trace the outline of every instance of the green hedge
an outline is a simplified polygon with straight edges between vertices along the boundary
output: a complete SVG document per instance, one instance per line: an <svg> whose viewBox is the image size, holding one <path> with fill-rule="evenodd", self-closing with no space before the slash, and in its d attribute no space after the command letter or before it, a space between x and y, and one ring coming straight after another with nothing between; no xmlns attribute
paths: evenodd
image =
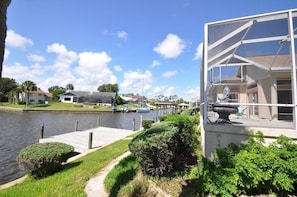
<svg viewBox="0 0 297 197"><path fill-rule="evenodd" d="M264 145L263 133L259 132L254 136L250 135L248 143L238 146L230 143L229 147L222 149L218 149L216 152L214 162L202 157L199 160L199 166L193 170L191 178L197 180L197 193L201 194L209 194L212 196L232 196L244 194L247 195L253 195L278 194L275 196L287 196L292 193L296 195L297 183L297 145L292 140L284 136L280 136L277 141L267 146Z"/></svg>
<svg viewBox="0 0 297 197"><path fill-rule="evenodd" d="M192 107L187 109L186 109L180 114L185 115L194 115L198 113L199 113L200 109L200 107Z"/></svg>
<svg viewBox="0 0 297 197"><path fill-rule="evenodd" d="M33 176L35 178L39 178L47 176L56 172L61 169L63 162L66 162L69 157L73 154L74 150L72 146L62 143L56 142L51 142L47 143L41 143L33 144L23 149L18 155L17 160L19 164L20 169L25 170L28 174Z"/></svg>
<svg viewBox="0 0 297 197"><path fill-rule="evenodd" d="M142 125L145 130L151 128L152 124L153 126L154 120L150 119L143 119L142 121Z"/></svg>
<svg viewBox="0 0 297 197"><path fill-rule="evenodd" d="M129 145L130 150L140 161L141 166L144 173L158 177L165 175L170 172L174 171L179 170L184 163L186 157L193 153L196 147L197 143L198 145L196 132L194 128L194 123L188 118L184 116L176 115L178 116L168 116L165 122L161 122L157 124L146 130L142 133L133 139Z"/></svg>
<svg viewBox="0 0 297 197"><path fill-rule="evenodd" d="M162 114L158 116L158 118L160 122L165 121L168 116L167 114Z"/></svg>
<svg viewBox="0 0 297 197"><path fill-rule="evenodd" d="M147 130L143 133L134 138L129 145L129 148L133 155L139 159L143 172L150 175L157 176L163 175L164 173L169 172L173 170L173 164L174 150L173 148L175 140L174 136L176 136L178 129L174 123L164 122L165 123L160 123Z"/></svg>

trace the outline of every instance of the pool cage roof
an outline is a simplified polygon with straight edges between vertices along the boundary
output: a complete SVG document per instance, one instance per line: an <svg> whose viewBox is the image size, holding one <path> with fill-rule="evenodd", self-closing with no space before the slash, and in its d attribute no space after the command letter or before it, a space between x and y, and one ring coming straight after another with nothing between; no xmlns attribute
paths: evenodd
<svg viewBox="0 0 297 197"><path fill-rule="evenodd" d="M297 26L297 9L283 11L228 20L210 23L205 24L203 58L201 69L201 100L202 105L204 105L204 114L207 110L207 94L209 86L213 82L209 74L210 71L216 68L235 66L247 66L252 65L268 72L291 72L292 90L293 102L295 114L296 114L296 101L297 96L296 91L296 58ZM295 124L296 122L296 115L295 115Z"/></svg>

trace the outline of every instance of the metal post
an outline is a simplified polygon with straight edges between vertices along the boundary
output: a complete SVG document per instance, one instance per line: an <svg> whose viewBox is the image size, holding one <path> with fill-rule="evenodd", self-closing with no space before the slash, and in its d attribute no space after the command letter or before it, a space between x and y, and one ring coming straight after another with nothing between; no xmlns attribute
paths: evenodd
<svg viewBox="0 0 297 197"><path fill-rule="evenodd" d="M40 133L40 139L43 139L44 137L44 125L42 123Z"/></svg>
<svg viewBox="0 0 297 197"><path fill-rule="evenodd" d="M76 120L75 125L75 131L79 130L78 129L78 120Z"/></svg>
<svg viewBox="0 0 297 197"><path fill-rule="evenodd" d="M93 136L93 132L90 132L89 135L88 148L88 149L92 149L92 144Z"/></svg>

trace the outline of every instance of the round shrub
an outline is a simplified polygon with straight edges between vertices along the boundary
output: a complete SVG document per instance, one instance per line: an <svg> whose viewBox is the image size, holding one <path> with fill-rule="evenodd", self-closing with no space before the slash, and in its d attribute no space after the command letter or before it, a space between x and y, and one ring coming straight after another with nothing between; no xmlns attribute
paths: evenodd
<svg viewBox="0 0 297 197"><path fill-rule="evenodd" d="M171 115L167 116L166 120L154 125L150 128L145 131L134 138L129 145L129 148L133 155L137 157L140 161L141 166L144 173L158 177L163 176L173 171L177 171L182 169L187 159L191 156L198 144L197 135L194 125L193 121L189 117L185 116L177 115Z"/></svg>
<svg viewBox="0 0 297 197"><path fill-rule="evenodd" d="M185 110L180 114L184 115L194 115L198 113L199 113L200 109L200 107L193 107L189 108Z"/></svg>
<svg viewBox="0 0 297 197"><path fill-rule="evenodd" d="M158 118L160 122L165 121L168 115L166 114L162 114L158 116Z"/></svg>
<svg viewBox="0 0 297 197"><path fill-rule="evenodd" d="M133 155L139 159L142 169L145 174L152 175L158 177L173 170L174 164L174 158L176 150L177 143L176 136L178 132L178 128L174 123L168 122L163 122L153 126L133 139L129 145L129 148Z"/></svg>
<svg viewBox="0 0 297 197"><path fill-rule="evenodd" d="M68 158L72 155L74 151L74 147L63 143L57 142L49 142L47 143L41 143L33 144L23 149L19 154L17 158L19 165L20 169L25 170L28 174L33 176L34 178L38 178L45 177L54 173L60 170L62 166L63 162L66 162Z"/></svg>
<svg viewBox="0 0 297 197"><path fill-rule="evenodd" d="M155 120L149 119L143 119L142 121L142 125L145 130L148 129L153 125L154 121Z"/></svg>

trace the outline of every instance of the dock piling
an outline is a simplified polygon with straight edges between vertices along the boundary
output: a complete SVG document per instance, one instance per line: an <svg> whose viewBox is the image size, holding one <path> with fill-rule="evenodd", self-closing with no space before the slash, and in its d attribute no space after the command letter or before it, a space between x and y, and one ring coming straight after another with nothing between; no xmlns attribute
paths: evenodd
<svg viewBox="0 0 297 197"><path fill-rule="evenodd" d="M92 149L93 133L94 132L89 132L89 136L88 149Z"/></svg>
<svg viewBox="0 0 297 197"><path fill-rule="evenodd" d="M42 123L40 133L40 139L43 139L44 137L44 125Z"/></svg>
<svg viewBox="0 0 297 197"><path fill-rule="evenodd" d="M73 131L77 131L78 129L78 120L76 120L75 125L75 130Z"/></svg>

